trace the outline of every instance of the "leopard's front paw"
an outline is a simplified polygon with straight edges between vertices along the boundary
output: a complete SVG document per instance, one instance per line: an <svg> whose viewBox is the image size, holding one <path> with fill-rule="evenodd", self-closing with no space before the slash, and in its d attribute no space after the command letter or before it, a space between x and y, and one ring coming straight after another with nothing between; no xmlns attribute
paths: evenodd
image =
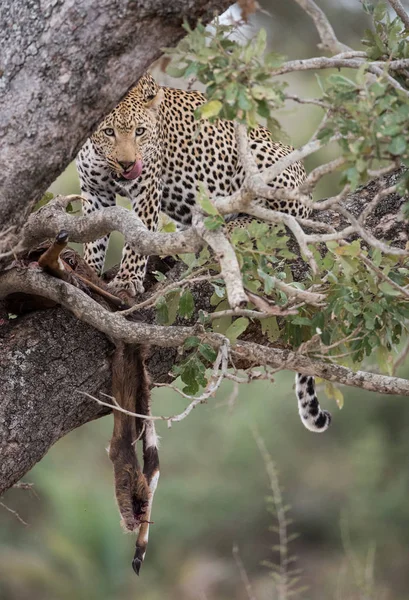
<svg viewBox="0 0 409 600"><path fill-rule="evenodd" d="M115 277L108 285L111 292L115 295L123 299L127 297L134 297L144 292L144 287L142 282L138 280L125 280Z"/></svg>

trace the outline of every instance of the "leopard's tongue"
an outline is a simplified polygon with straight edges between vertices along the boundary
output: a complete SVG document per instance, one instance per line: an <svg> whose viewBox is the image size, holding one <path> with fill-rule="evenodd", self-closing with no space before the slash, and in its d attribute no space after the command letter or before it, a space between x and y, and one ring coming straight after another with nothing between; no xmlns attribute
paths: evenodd
<svg viewBox="0 0 409 600"><path fill-rule="evenodd" d="M125 173L124 171L121 175L121 176L125 178L130 180L135 179L140 176L142 172L143 164L141 160L137 160L131 170Z"/></svg>

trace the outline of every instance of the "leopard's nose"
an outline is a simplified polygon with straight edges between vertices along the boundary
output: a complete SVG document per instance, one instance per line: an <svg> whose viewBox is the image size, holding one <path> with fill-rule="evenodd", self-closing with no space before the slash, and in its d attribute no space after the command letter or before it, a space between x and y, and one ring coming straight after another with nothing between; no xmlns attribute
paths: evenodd
<svg viewBox="0 0 409 600"><path fill-rule="evenodd" d="M135 161L118 161L118 163L124 171L128 171L129 170L135 165Z"/></svg>

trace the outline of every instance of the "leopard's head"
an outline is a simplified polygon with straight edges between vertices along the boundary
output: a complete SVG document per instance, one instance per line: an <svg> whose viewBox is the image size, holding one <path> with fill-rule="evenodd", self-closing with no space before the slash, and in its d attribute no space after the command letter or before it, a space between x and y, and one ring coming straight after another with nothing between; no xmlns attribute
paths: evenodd
<svg viewBox="0 0 409 600"><path fill-rule="evenodd" d="M141 99L136 90L132 90L116 108L101 122L91 139L94 148L97 154L105 159L110 169L118 179L133 180L141 175L144 163L157 146L157 120L158 110L163 98L163 90L159 89L155 95L145 100Z"/></svg>

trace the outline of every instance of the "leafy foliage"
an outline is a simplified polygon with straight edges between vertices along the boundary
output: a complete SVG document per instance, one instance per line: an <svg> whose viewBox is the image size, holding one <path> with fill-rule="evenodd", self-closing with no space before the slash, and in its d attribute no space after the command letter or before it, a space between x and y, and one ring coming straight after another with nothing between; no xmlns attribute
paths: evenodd
<svg viewBox="0 0 409 600"><path fill-rule="evenodd" d="M234 38L237 26L224 24L216 20L210 29L199 23L193 31L186 21L184 27L188 34L176 48L165 48L166 52L174 59L166 71L174 77L195 77L206 86L207 103L197 109L196 117L211 120L218 118L235 119L253 128L258 125L257 117L266 118L270 131L276 131L279 127L278 123L271 115L272 111L282 106L284 98L283 94L286 84L272 79L271 70L282 65L283 57L273 52L264 55L267 41L266 31L262 28L255 37L239 44Z"/></svg>
<svg viewBox="0 0 409 600"><path fill-rule="evenodd" d="M331 115L325 127L319 132L319 138L323 141L327 141L336 134L342 134L339 142L343 156L347 159L347 167L344 172L344 181L348 181L354 189L368 179L368 170L379 164L399 159L402 164L409 166L409 95L407 91L408 77L398 70L393 79L388 72L388 65L390 61L409 58L409 43L404 25L399 17L391 18L385 4L381 2L375 6L368 2L363 2L364 9L371 15L373 22L373 29L367 29L362 42L366 48L368 59L357 72L354 78L347 77L342 74L331 74L323 86L323 100L331 106ZM367 77L369 61L386 61L371 78ZM406 176L403 184L408 185L408 180Z"/></svg>
<svg viewBox="0 0 409 600"><path fill-rule="evenodd" d="M262 331L270 342L280 341L294 348L303 344L304 351L357 369L367 357L375 357L381 371L392 373L394 352L408 332L409 298L405 290L408 283L409 270L399 257L363 246L358 239L350 243L327 242L326 248L311 247L319 271L316 276L307 273L302 284L294 281L292 270L298 259L284 226L253 221L246 229L238 227L229 235L241 268L244 287L251 292L267 297L278 306L285 307L295 303L276 282L282 282L293 288L309 290L313 286L327 296L323 306L301 305L296 314L279 319L273 315L260 321ZM372 4L366 1L362 5L373 21L373 27L367 30L363 39L366 55L360 68L352 73L343 70L320 80L322 105L330 107L324 124L317 134L323 146L336 139L344 161L341 182L355 189L368 180L370 171L392 163L409 167L409 110L408 69L398 67L392 72L388 67L390 62L409 59L409 43L404 26L399 17L391 17L384 3ZM206 29L201 23L194 31L185 23L187 35L177 48L167 50L173 59L168 71L173 76L194 77L206 86L207 102L197 110L197 119L235 119L253 129L259 116L265 118L272 132L276 130L274 111L283 105L285 84L273 78L284 59L275 53L266 53L266 34L262 29L253 39L237 41L236 26L217 23ZM205 362L198 342L184 349L190 353L175 373L180 375L190 393L206 383ZM207 329L226 335L233 345L249 326L252 320L243 316L236 318L224 313L218 318L211 319L203 312L197 318ZM224 220L215 207L206 189L200 187L197 200L206 215L205 225L211 230L224 227ZM164 312L177 304L180 317L194 316L193 298L185 291L179 300L172 291L159 308ZM198 256L184 256L190 271L206 268L214 274L220 270L206 250ZM214 293L210 302L217 312L229 309L224 284L222 279L212 282ZM342 406L342 394L331 383L326 392ZM409 171L405 171L398 188L401 194L409 186Z"/></svg>

